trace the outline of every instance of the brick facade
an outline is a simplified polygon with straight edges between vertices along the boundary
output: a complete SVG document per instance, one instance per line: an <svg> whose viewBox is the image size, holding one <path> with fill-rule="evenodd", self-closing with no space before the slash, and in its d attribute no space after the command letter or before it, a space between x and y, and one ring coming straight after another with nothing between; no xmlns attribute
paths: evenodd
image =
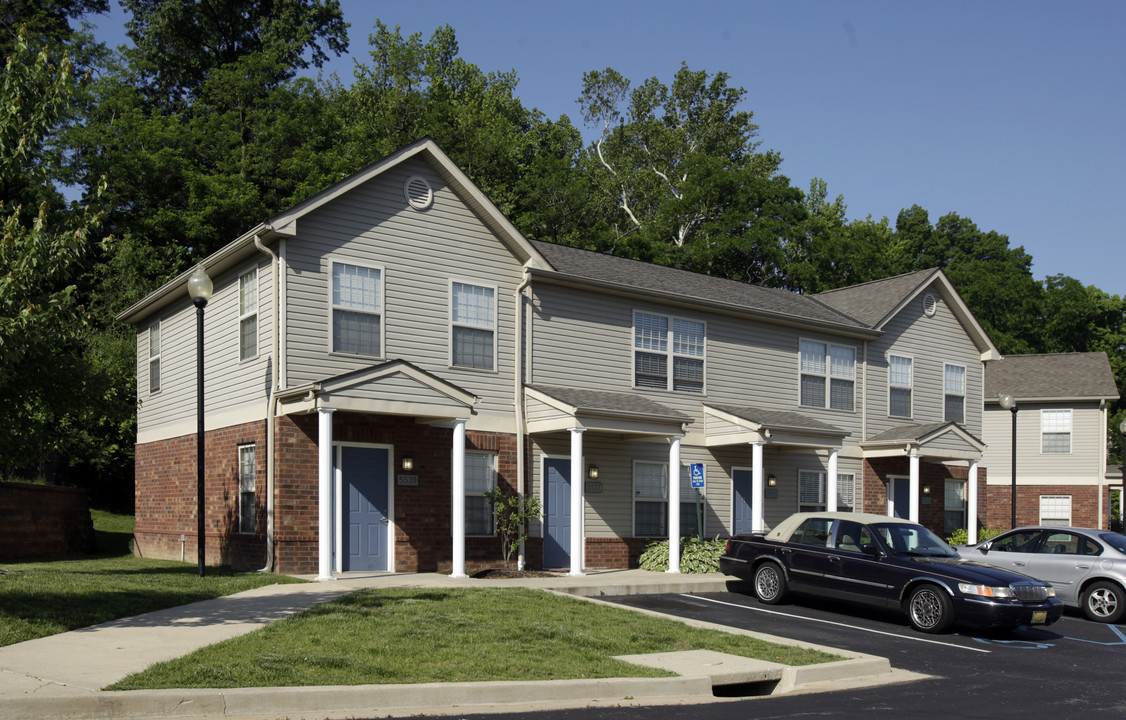
<svg viewBox="0 0 1126 720"><path fill-rule="evenodd" d="M939 463L919 462L920 496L919 523L945 538L945 481L949 479L968 480L969 467L962 465L946 465ZM863 470L863 507L857 510L878 514L887 514L888 476L909 477L910 468L908 458L878 458L864 461ZM991 527L986 520L988 509L994 505L986 490L986 470L979 467L978 476L978 509L979 527Z"/></svg>
<svg viewBox="0 0 1126 720"><path fill-rule="evenodd" d="M0 560L57 557L93 553L97 548L86 491L81 489L24 483L0 482Z"/></svg>

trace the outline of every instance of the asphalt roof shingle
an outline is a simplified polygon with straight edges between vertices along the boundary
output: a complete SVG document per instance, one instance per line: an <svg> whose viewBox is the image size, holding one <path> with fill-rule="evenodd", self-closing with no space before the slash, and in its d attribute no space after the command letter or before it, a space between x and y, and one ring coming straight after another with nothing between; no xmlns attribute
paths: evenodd
<svg viewBox="0 0 1126 720"><path fill-rule="evenodd" d="M922 286L930 282L938 272L936 269L928 269L820 293L814 296L818 300L849 316L859 320L869 327L875 328L908 297L915 293Z"/></svg>
<svg viewBox="0 0 1126 720"><path fill-rule="evenodd" d="M1106 354L1102 352L1014 355L985 363L984 395L987 402L996 400L1000 393L1007 392L1019 400L1023 398L1115 399L1119 397L1117 385Z"/></svg>

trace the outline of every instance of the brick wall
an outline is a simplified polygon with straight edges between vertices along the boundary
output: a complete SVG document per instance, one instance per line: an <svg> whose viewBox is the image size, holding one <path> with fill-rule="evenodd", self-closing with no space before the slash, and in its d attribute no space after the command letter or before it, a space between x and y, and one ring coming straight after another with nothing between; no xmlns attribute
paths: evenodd
<svg viewBox="0 0 1126 720"><path fill-rule="evenodd" d="M37 484L0 482L0 560L58 557L96 552L97 548L85 490Z"/></svg>
<svg viewBox="0 0 1126 720"><path fill-rule="evenodd" d="M1071 525L1079 527L1105 528L1109 505L1104 505L1103 512L1099 512L1100 486L1054 485L1022 486L1018 477L1016 517L1017 526L1040 524L1040 496L1045 495L1071 496ZM991 513L985 521L985 527L1001 530L1009 529L1012 521L1012 490L1010 484L989 487Z"/></svg>
<svg viewBox="0 0 1126 720"><path fill-rule="evenodd" d="M920 496L919 523L945 538L945 480L950 479L968 480L969 467L962 465L946 465L939 463L919 462ZM864 461L863 472L864 483L862 512L886 514L887 510L888 476L909 476L910 468L908 458L877 458ZM986 491L986 469L978 468L978 511L979 527L992 527L987 520L987 510L995 505ZM929 494L923 491L930 488Z"/></svg>
<svg viewBox="0 0 1126 720"><path fill-rule="evenodd" d="M204 506L205 562L210 565L223 564L245 570L260 568L265 565L265 529L266 451L264 422L254 422L207 432L205 439L205 501ZM141 556L197 562L197 535L196 442L194 434L135 446L135 553ZM239 534L238 501L238 449L239 445L254 445L256 450L256 528L253 534Z"/></svg>

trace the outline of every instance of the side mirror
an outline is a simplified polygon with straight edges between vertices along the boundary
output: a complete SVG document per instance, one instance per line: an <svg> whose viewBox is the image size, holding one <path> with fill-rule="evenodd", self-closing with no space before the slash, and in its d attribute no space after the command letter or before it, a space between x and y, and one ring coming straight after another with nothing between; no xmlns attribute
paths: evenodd
<svg viewBox="0 0 1126 720"><path fill-rule="evenodd" d="M879 559L885 556L883 552L876 544L868 543L861 546L861 552Z"/></svg>
<svg viewBox="0 0 1126 720"><path fill-rule="evenodd" d="M982 543L977 546L980 551L984 554L988 553L992 546L992 541L987 541Z"/></svg>

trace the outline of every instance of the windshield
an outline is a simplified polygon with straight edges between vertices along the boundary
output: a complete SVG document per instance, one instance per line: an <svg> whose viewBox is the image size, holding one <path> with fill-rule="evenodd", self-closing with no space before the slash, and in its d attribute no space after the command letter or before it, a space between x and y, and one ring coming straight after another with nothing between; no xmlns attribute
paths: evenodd
<svg viewBox="0 0 1126 720"><path fill-rule="evenodd" d="M957 552L931 531L919 525L903 523L879 523L871 526L873 530L895 554L916 557L930 557L953 558L959 557Z"/></svg>
<svg viewBox="0 0 1126 720"><path fill-rule="evenodd" d="M1097 537L1108 545L1119 552L1126 553L1126 536L1116 533L1102 533Z"/></svg>

